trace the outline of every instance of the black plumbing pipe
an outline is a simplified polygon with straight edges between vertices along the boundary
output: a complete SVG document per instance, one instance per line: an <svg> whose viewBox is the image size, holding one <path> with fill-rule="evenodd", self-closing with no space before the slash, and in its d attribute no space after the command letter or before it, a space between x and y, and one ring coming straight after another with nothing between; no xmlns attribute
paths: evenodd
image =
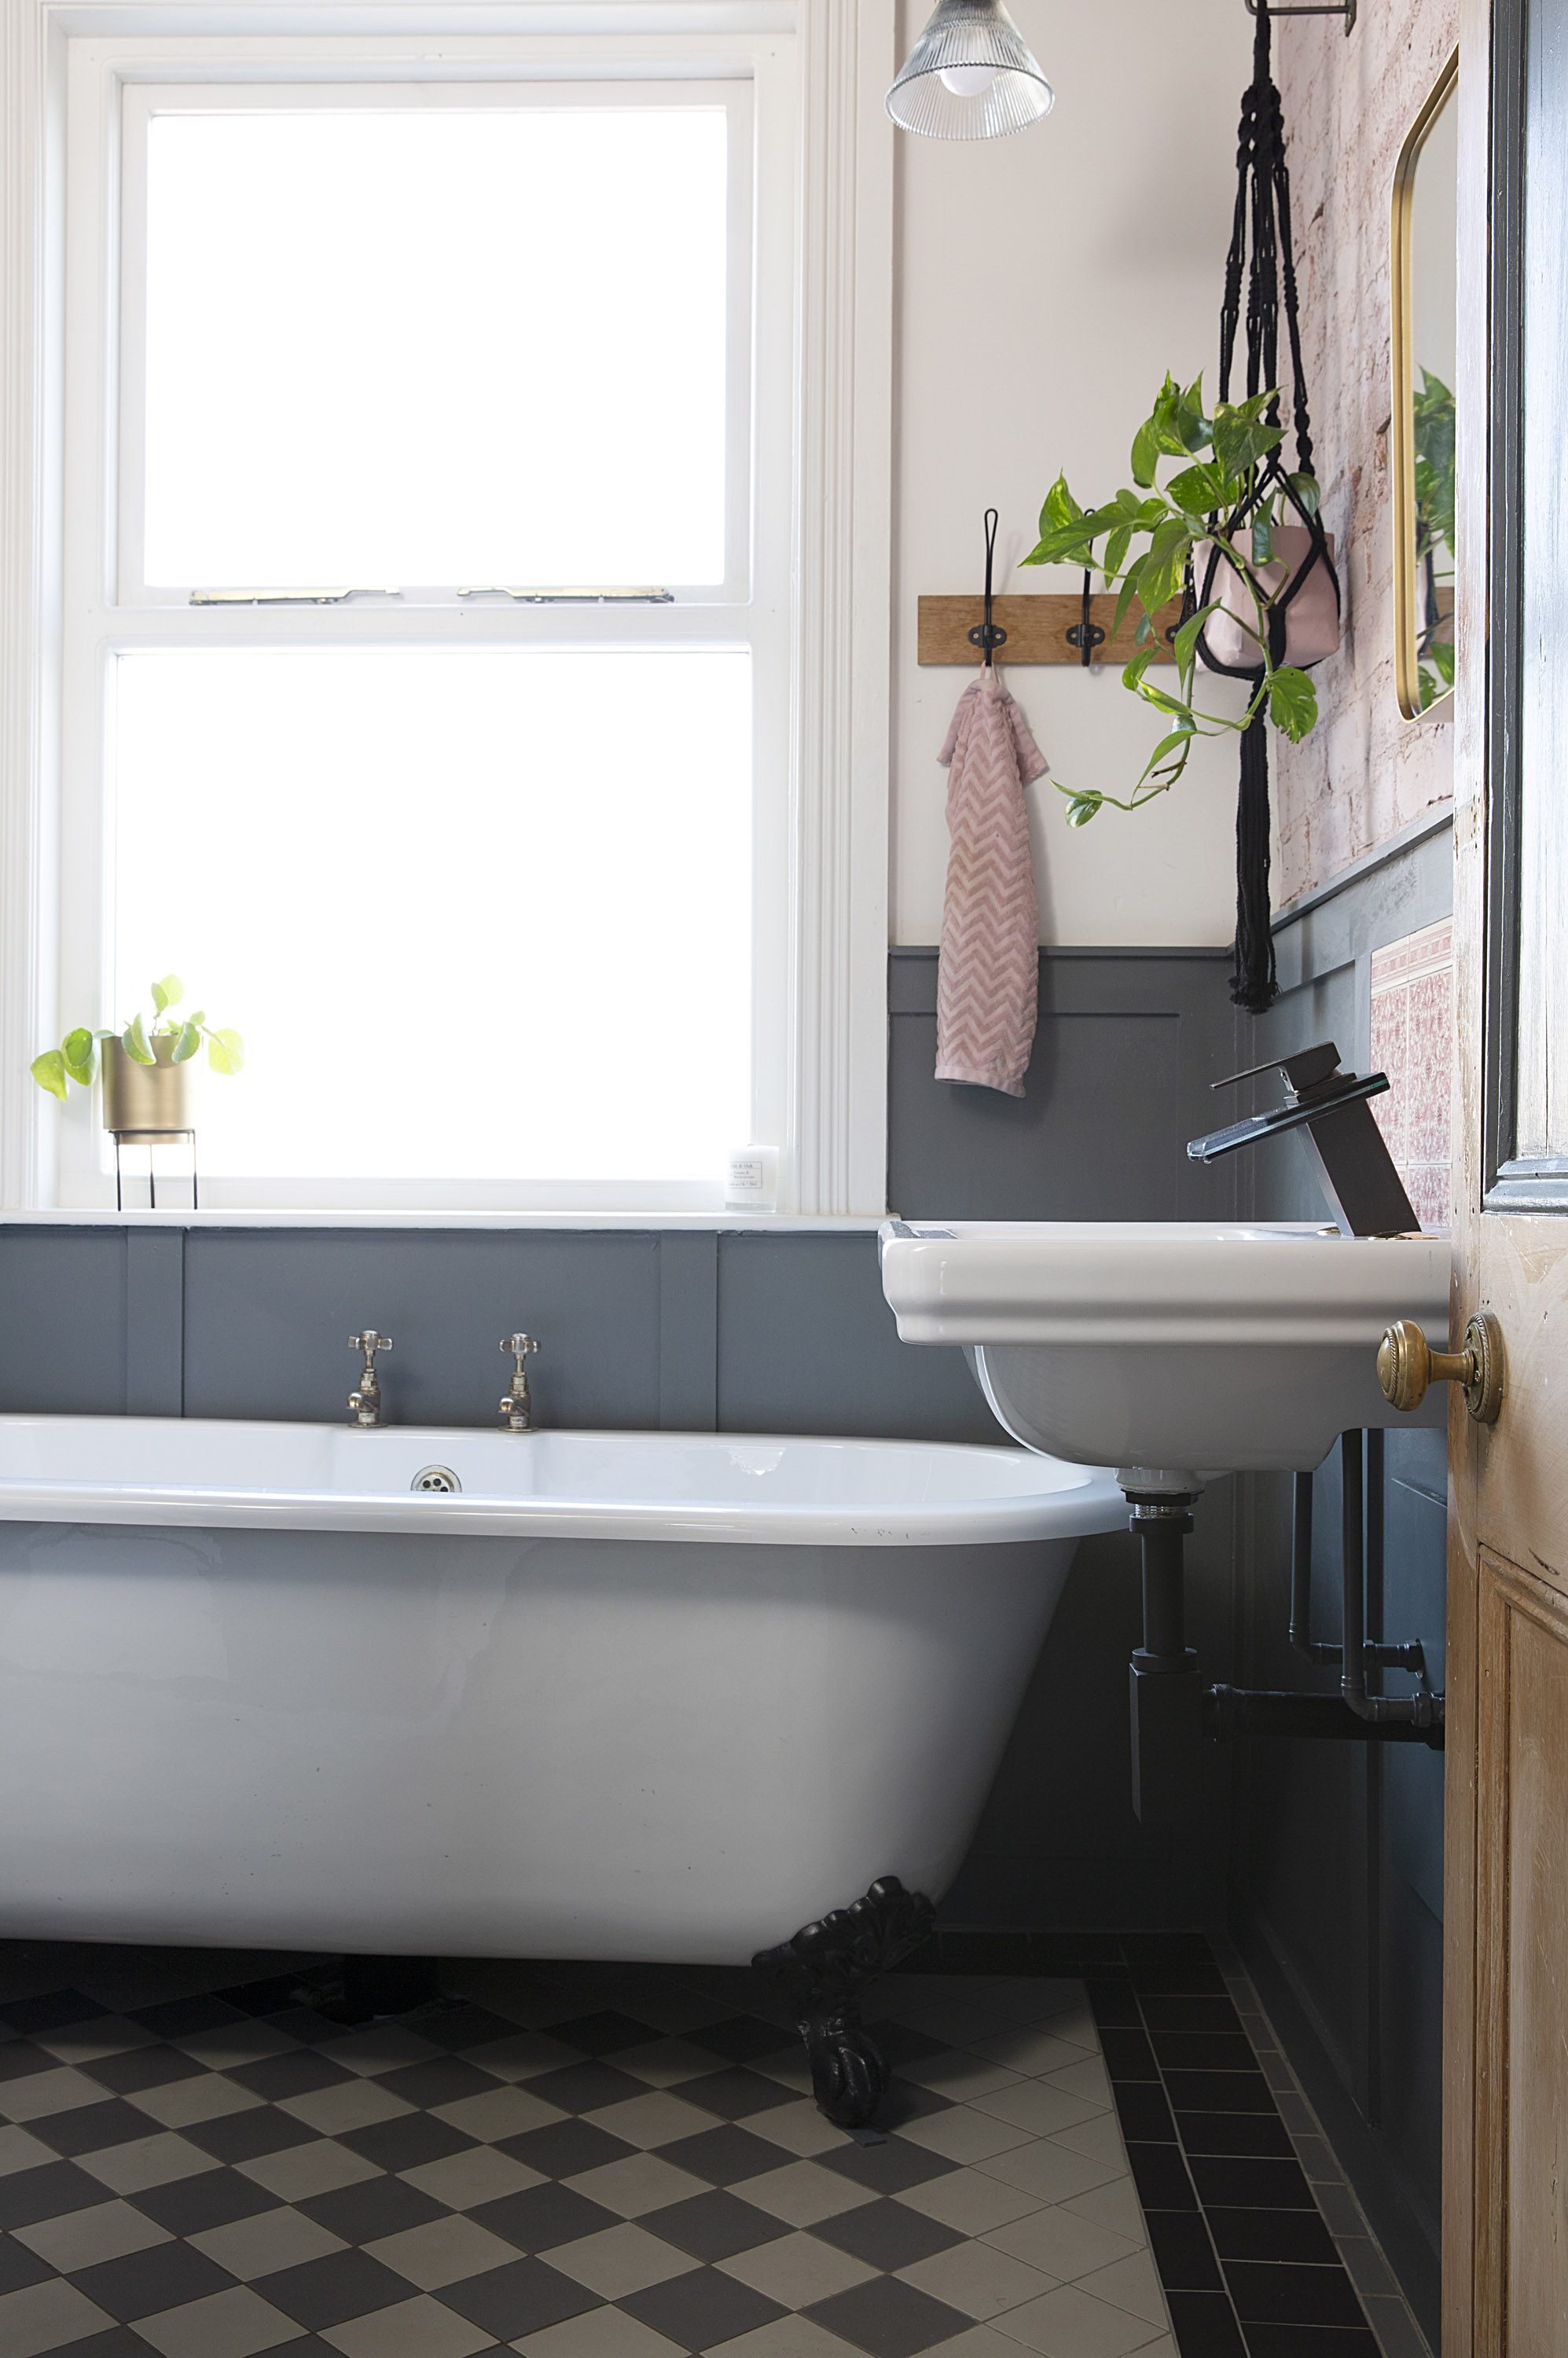
<svg viewBox="0 0 1568 2358"><path fill-rule="evenodd" d="M1310 1635L1313 1526L1313 1474L1297 1472L1294 1478L1294 1493L1289 1637L1292 1648L1314 1662L1337 1664L1342 1655L1339 1646L1312 1639Z"/></svg>
<svg viewBox="0 0 1568 2358"><path fill-rule="evenodd" d="M1436 1750L1444 1748L1444 1698L1426 1691L1424 1653L1420 1640L1392 1646L1366 1637L1367 1579L1370 1569L1380 1601L1383 1536L1382 1433L1364 1436L1369 1484L1363 1482L1363 1434L1348 1431L1341 1436L1344 1590L1342 1646L1311 1639L1312 1476L1295 1476L1289 1638L1294 1649L1314 1662L1341 1666L1340 1696L1209 1686L1204 1691L1203 1721L1206 1734L1221 1742L1244 1733L1286 1735L1326 1739L1422 1743ZM1405 1670L1422 1677L1424 1691L1414 1697L1391 1699L1368 1693L1367 1671L1387 1667Z"/></svg>
<svg viewBox="0 0 1568 2358"><path fill-rule="evenodd" d="M1128 1492L1131 1527L1140 1537L1142 1566L1143 1645L1133 1652L1130 1664L1130 1717L1132 1804L1141 1823L1151 1829L1175 1827L1189 1819L1201 1800L1202 1693L1195 1654L1185 1643L1183 1546L1194 1527L1189 1495Z"/></svg>
<svg viewBox="0 0 1568 2358"><path fill-rule="evenodd" d="M1444 1730L1440 1714L1429 1726L1404 1720L1372 1724L1352 1712L1341 1696L1237 1689L1223 1684L1206 1688L1204 1702L1204 1732L1214 1740L1227 1741L1241 1734L1265 1734L1365 1742L1373 1740L1423 1745L1441 1751L1444 1744Z"/></svg>
<svg viewBox="0 0 1568 2358"><path fill-rule="evenodd" d="M1141 1538L1143 1611L1143 1652L1157 1661L1185 1661L1184 1540L1194 1530L1192 1517L1184 1512L1134 1510L1133 1524ZM1187 1502L1184 1497L1179 1505L1184 1510Z"/></svg>
<svg viewBox="0 0 1568 2358"><path fill-rule="evenodd" d="M1375 1717L1366 1710L1364 1512L1362 1437L1360 1431L1348 1431L1341 1434L1343 1613L1342 1628L1341 1694L1357 1717Z"/></svg>
<svg viewBox="0 0 1568 2358"><path fill-rule="evenodd" d="M1341 1665L1341 1693L1344 1703L1363 1725L1384 1727L1408 1724L1422 1730L1444 1724L1444 1698L1427 1693L1400 1699L1368 1694L1367 1670L1369 1652L1365 1628L1367 1563L1364 1539L1363 1435L1357 1430L1341 1434L1343 1526L1343 1652ZM1381 1510L1381 1433L1378 1434L1379 1447L1372 1454L1379 1497L1370 1532L1380 1555L1382 1531Z"/></svg>
<svg viewBox="0 0 1568 2358"><path fill-rule="evenodd" d="M1293 1650L1314 1663L1336 1666L1342 1662L1342 1647L1335 1642L1314 1640L1310 1635L1312 1617L1313 1475L1296 1473L1294 1489L1289 1639ZM1396 1643L1364 1640L1363 1659L1368 1666L1398 1669L1424 1678L1426 1669L1422 1640ZM1375 1524L1377 1561L1381 1562L1382 1490L1380 1462L1377 1477L1369 1482L1367 1505L1369 1536ZM1376 1434L1379 1460L1382 1434ZM1369 1449L1375 1437L1369 1433Z"/></svg>

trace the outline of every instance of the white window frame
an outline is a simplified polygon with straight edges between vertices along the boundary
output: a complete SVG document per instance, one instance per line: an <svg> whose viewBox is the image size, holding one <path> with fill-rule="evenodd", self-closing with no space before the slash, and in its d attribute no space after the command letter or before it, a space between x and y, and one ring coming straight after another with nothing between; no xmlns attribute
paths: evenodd
<svg viewBox="0 0 1568 2358"><path fill-rule="evenodd" d="M759 590L754 556L766 506L781 510L765 542L781 538L787 568L789 417L787 405L773 398L781 418L768 416L767 369L788 375L791 355L781 312L753 310L761 263L771 276L785 258L756 250L790 214L789 134L794 107L792 59L754 54L743 77L723 71L683 81L607 66L581 79L520 70L478 79L416 72L386 45L381 58L361 61L362 79L344 80L332 55L319 59L308 82L297 77L313 59L279 57L261 81L251 65L226 64L217 44L203 79L167 82L130 78L115 44L76 44L68 98L68 143L71 152L69 207L106 223L118 217L120 300L112 318L67 312L68 375L118 385L117 456L110 531L92 569L113 588L112 603L189 613L189 589L249 587L233 582L149 587L144 566L146 140L153 115L221 112L223 101L243 112L374 110L401 88L416 103L524 108L573 103L611 109L662 103L722 106L730 132L726 384L726 553L721 580L665 583L681 601L708 608L750 605ZM405 596L458 610L454 589L407 583ZM647 612L629 608L617 618L616 639L637 641ZM319 627L300 644L342 644L336 633ZM759 189L759 152L772 163L772 188ZM67 499L67 599L73 538ZM670 616L656 614L654 639L663 640ZM67 441L68 482L81 470ZM207 644L199 628L180 644Z"/></svg>
<svg viewBox="0 0 1568 2358"><path fill-rule="evenodd" d="M788 678L774 841L758 846L758 872L785 871L779 937L765 950L778 979L780 1065L773 1108L758 1100L781 1145L781 1214L833 1217L880 1214L885 1203L887 813L891 482L892 138L881 101L893 62L892 0L696 0L696 5L522 5L486 10L482 35L458 7L320 10L269 0L243 7L149 8L142 0L0 0L0 128L8 160L0 189L0 1196L6 1210L46 1210L82 1189L60 1145L69 1122L29 1080L27 1063L59 1028L61 965L76 973L85 929L103 921L60 895L60 834L83 823L71 794L72 733L102 708L92 683L65 675L64 587L75 485L63 481L63 387L109 422L97 446L108 470L114 428L103 385L66 369L65 240L92 234L65 171L67 101L74 81L201 78L213 43L261 81L322 80L325 57L350 81L395 50L426 78L624 76L641 69L679 79L753 78L759 109L788 92L794 314L786 371L795 492L789 579L753 584ZM544 636L615 637L614 617L543 614ZM138 600L113 607L114 633L172 622L170 609ZM780 353L755 352L757 401L779 395ZM90 298L105 323L114 310L106 264ZM297 616L273 610L279 643L298 644ZM384 615L364 611L353 630L384 644ZM642 945L627 944L628 991L636 990ZM384 1190L363 1195L367 1215L395 1208ZM114 550L103 547L100 579L107 600Z"/></svg>

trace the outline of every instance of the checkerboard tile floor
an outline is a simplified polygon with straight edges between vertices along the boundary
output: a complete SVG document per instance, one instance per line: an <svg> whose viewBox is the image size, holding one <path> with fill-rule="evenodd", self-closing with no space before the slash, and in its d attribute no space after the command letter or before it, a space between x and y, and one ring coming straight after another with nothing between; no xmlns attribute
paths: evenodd
<svg viewBox="0 0 1568 2358"><path fill-rule="evenodd" d="M308 2002L320 1962L18 1943L0 1957L0 2358L244 2358L330 2351L340 2358L461 2358L505 2348L533 2358L637 2358L722 2351L727 2358L1178 2358L1083 1985L1047 1978L897 1974L870 2006L897 2075L878 2142L863 2142L825 2123L812 2104L803 2054L780 2006L751 1974L676 1969L469 1963L447 1970L448 2001L401 2022L345 2030Z"/></svg>

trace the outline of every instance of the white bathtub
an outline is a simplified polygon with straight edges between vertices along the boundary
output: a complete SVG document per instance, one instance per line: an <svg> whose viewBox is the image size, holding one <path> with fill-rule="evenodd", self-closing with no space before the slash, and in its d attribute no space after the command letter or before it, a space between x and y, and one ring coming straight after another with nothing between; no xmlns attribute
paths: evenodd
<svg viewBox="0 0 1568 2358"><path fill-rule="evenodd" d="M0 1935L386 1952L741 1962L889 1875L936 1899L962 1859L1080 1536L1122 1525L1127 1509L1110 1475L1008 1450L877 1442L580 1433L504 1433L130 1419L0 1417ZM458 1476L460 1494L416 1493L409 1485L432 1464Z"/></svg>

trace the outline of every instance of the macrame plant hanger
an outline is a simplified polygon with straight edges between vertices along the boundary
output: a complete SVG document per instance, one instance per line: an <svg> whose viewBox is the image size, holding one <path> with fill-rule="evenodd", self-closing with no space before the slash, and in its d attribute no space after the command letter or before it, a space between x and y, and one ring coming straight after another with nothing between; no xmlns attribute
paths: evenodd
<svg viewBox="0 0 1568 2358"><path fill-rule="evenodd" d="M1268 0L1256 0L1254 79L1242 102L1238 150L1238 181L1222 307L1218 400L1228 401L1244 271L1247 276L1246 395L1279 386L1279 334L1281 289L1291 365L1295 472L1314 473L1310 417L1302 355L1281 97L1271 73L1271 18ZM1266 709L1260 707L1242 735L1237 826L1237 920L1231 995L1234 1003L1255 1013L1266 1011L1278 993L1270 904L1270 811ZM1281 460L1282 444L1260 463L1248 498L1225 520L1212 519L1216 534L1231 540L1265 502L1279 496L1310 534L1310 549L1269 611L1270 659L1275 665L1285 660L1289 608L1316 564L1327 568L1338 611L1341 593L1321 520L1301 499ZM1244 679L1256 688L1264 671L1221 661L1200 634L1197 647L1207 668ZM1187 585L1193 609L1212 600L1217 569L1225 561L1211 545L1200 591ZM1266 413L1271 426L1281 423L1278 397Z"/></svg>

